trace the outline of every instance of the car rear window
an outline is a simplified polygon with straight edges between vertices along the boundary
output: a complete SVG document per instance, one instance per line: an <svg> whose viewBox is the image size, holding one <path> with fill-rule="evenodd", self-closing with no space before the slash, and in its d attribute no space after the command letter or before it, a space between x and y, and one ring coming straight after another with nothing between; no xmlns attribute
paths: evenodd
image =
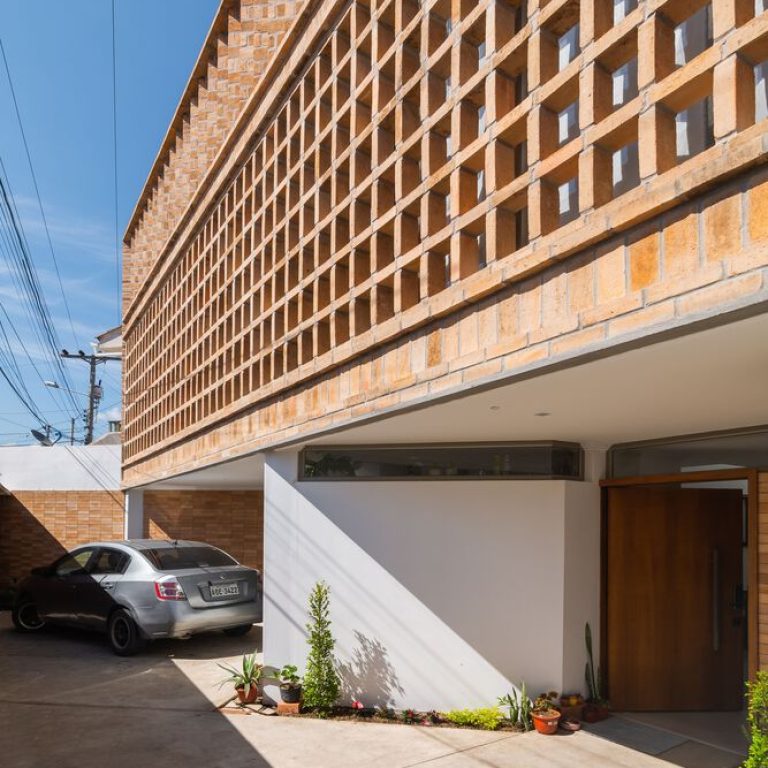
<svg viewBox="0 0 768 768"><path fill-rule="evenodd" d="M168 571L180 569L217 567L237 565L236 561L223 552L212 547L204 546L178 546L174 547L142 550L144 555L157 570Z"/></svg>

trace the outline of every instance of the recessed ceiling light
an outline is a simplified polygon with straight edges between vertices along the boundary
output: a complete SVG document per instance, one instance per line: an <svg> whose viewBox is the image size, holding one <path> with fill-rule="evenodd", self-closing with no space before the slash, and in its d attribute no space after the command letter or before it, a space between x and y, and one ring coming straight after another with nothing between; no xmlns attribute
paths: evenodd
<svg viewBox="0 0 768 768"><path fill-rule="evenodd" d="M540 417L547 417L551 415L551 412L542 411L534 414L535 416Z"/></svg>

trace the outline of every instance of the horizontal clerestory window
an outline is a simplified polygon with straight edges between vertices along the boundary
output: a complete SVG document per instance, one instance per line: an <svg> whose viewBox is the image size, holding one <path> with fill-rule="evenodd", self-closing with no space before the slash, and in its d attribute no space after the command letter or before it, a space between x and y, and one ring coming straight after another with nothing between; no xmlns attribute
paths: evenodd
<svg viewBox="0 0 768 768"><path fill-rule="evenodd" d="M503 443L358 446L344 446L308 447L301 452L299 460L299 480L405 480L428 479L450 480L457 479L582 479L582 450L580 444L561 442Z"/></svg>

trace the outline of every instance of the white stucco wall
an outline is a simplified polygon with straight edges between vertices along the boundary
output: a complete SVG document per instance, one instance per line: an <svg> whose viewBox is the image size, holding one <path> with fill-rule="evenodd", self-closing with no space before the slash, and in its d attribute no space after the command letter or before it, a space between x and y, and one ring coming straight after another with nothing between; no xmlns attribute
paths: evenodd
<svg viewBox="0 0 768 768"><path fill-rule="evenodd" d="M53 447L29 446L0 448L0 485L10 491L28 491L47 490L82 491L120 490L121 445L97 446L80 446L58 445Z"/></svg>
<svg viewBox="0 0 768 768"><path fill-rule="evenodd" d="M295 663L303 670L307 651L305 635L307 595L315 582L324 578L332 588L331 615L346 692L371 705L442 709L491 705L514 684L524 679L532 691L583 687L583 628L587 619L597 628L599 561L599 491L595 485L554 481L446 481L296 482L297 454L292 451L267 456L265 475L265 590L264 657L267 664ZM575 520L567 522L571 505ZM584 560L576 548L586 548Z"/></svg>

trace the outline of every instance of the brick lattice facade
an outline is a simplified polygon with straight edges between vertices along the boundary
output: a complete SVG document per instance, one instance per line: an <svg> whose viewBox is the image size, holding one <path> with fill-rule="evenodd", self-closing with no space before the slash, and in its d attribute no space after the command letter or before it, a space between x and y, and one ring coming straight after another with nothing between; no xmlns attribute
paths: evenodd
<svg viewBox="0 0 768 768"><path fill-rule="evenodd" d="M551 0L545 3L386 0L340 4L329 0L308 5L256 87L183 217L157 197L127 232L126 267L139 263L145 284L127 305L124 328L126 348L125 480L129 485L208 463L223 451L234 455L364 416L562 359L766 300L766 180L756 166L765 160L765 121L756 122L755 67L768 59L768 15L741 0L717 0L708 4L646 0L618 19L609 0ZM683 62L676 61L673 30L704 6L711 8L711 36ZM701 146L676 146L676 118L703 114ZM611 170L617 158L632 169L620 185ZM616 97L614 76L621 70L633 82Z"/></svg>
<svg viewBox="0 0 768 768"><path fill-rule="evenodd" d="M113 540L123 538L124 513L123 494L119 491L19 491L11 495L0 496L0 582L14 581L26 576L31 568L49 564L66 551L86 542L97 540Z"/></svg>
<svg viewBox="0 0 768 768"><path fill-rule="evenodd" d="M197 491L145 491L144 496L144 535L151 538L192 539L206 542L222 549L247 566L263 569L263 493L259 491L230 491L222 492L201 490Z"/></svg>

